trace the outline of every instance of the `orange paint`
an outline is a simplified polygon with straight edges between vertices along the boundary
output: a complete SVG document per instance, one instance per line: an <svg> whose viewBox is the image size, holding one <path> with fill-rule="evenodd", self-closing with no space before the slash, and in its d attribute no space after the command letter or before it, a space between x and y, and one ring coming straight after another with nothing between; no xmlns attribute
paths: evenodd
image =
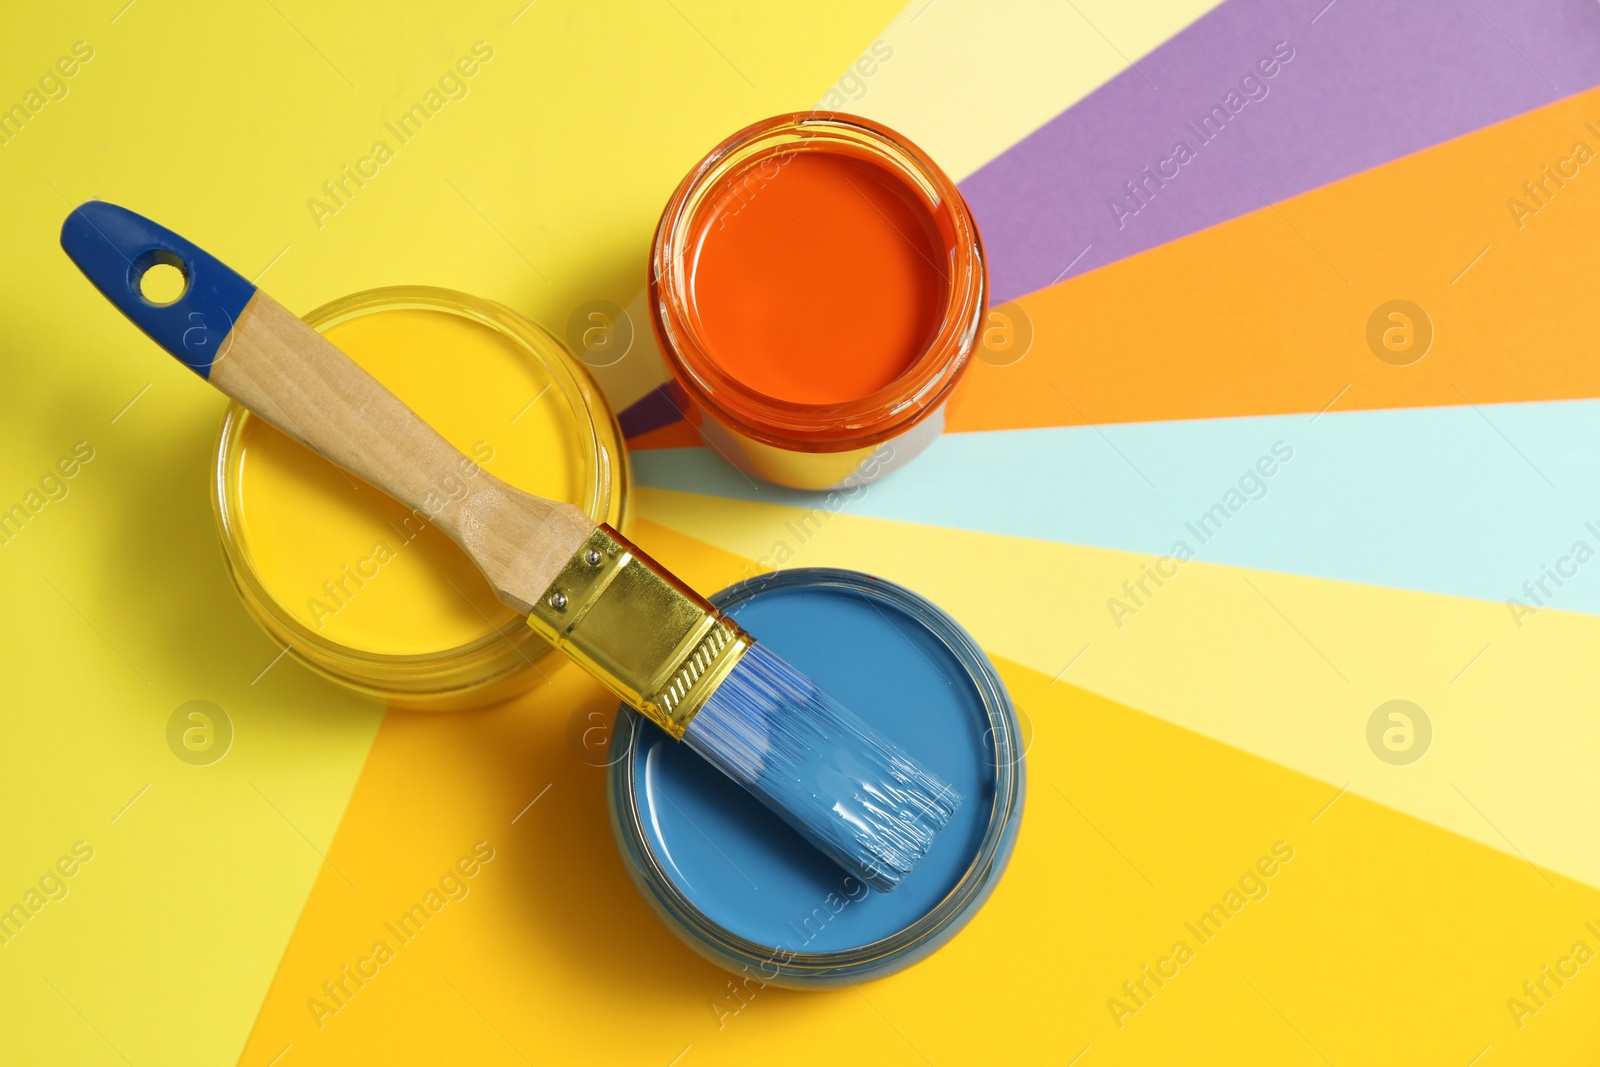
<svg viewBox="0 0 1600 1067"><path fill-rule="evenodd" d="M987 274L975 222L954 183L921 150L893 131L858 116L809 112L774 117L738 131L715 148L685 177L664 210L651 252L650 305L654 333L687 404L687 417L710 447L748 474L798 489L829 489L882 476L924 449L942 430L944 405L969 364L987 305Z"/></svg>
<svg viewBox="0 0 1600 1067"><path fill-rule="evenodd" d="M809 404L830 404L861 398L887 388L920 356L938 329L947 299L946 251L932 215L911 194L904 181L873 161L830 152L799 152L731 181L702 209L692 246L690 272L691 305L709 355L723 370L756 391L778 399Z"/></svg>

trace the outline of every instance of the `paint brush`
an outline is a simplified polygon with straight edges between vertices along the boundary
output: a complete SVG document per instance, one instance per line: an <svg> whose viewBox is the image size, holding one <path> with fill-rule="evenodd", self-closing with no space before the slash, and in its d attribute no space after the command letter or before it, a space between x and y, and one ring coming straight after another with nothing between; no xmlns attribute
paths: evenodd
<svg viewBox="0 0 1600 1067"><path fill-rule="evenodd" d="M215 387L291 437L406 505L418 508L476 562L500 600L528 617L528 624L623 699L751 793L841 866L880 892L894 889L920 860L962 800L945 782L750 636L610 527L596 524L575 506L526 494L483 471L326 339L237 273L186 240L128 209L93 200L72 211L62 227L61 246L94 286L153 340ZM160 305L144 297L143 274L159 263L181 270L185 286L177 299ZM466 494L441 489L465 484Z"/></svg>

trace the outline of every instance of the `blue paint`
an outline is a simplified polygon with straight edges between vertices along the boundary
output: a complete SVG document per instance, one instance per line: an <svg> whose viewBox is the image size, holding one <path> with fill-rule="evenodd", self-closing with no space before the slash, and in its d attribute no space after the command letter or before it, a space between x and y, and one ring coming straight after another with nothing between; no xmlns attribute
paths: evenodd
<svg viewBox="0 0 1600 1067"><path fill-rule="evenodd" d="M1163 556L1182 540L1200 561L1492 601L1529 598L1522 585L1569 554L1578 540L1600 550L1600 473L1585 443L1600 437L1600 400L1363 411L953 434L942 436L915 462L843 503L849 514ZM822 496L751 484L706 449L635 452L632 466L641 485L772 503L822 507ZM1547 605L1566 611L1600 613L1600 563L1590 563L1558 589ZM1192 529L1199 517L1228 496L1264 456L1273 475L1247 482L1222 528ZM1277 442L1294 451L1286 463L1272 454Z"/></svg>
<svg viewBox="0 0 1600 1067"><path fill-rule="evenodd" d="M843 571L788 572L782 580L805 582L805 575L840 576L905 596L909 608L836 585L766 586L727 610L740 624L958 790L965 800L915 870L890 895L871 891L807 844L786 824L688 749L648 727L638 731L636 748L613 768L613 778L632 774L639 800L643 843L675 887L711 922L758 945L810 954L846 951L891 937L935 909L966 876L988 835L1004 839L986 883L966 913L977 908L1005 863L1020 815L1020 782L997 814L996 734L991 728L995 692L1014 739L1015 719L991 666L972 648L994 685L988 703L969 670L930 624L951 630L970 641L947 617L895 587ZM1009 738L1001 742L1001 758L1010 759Z"/></svg>
<svg viewBox="0 0 1600 1067"><path fill-rule="evenodd" d="M808 842L873 889L891 893L915 869L961 802L961 794L884 733L870 724L778 655L769 643L753 643L688 724L683 743L794 827Z"/></svg>
<svg viewBox="0 0 1600 1067"><path fill-rule="evenodd" d="M73 210L64 222L60 237L62 248L97 289L129 319L168 352L205 379L234 326L257 287L207 253L171 231L124 207L92 200ZM185 276L185 290L175 302L157 306L143 297L139 284L146 271L158 263L178 267Z"/></svg>

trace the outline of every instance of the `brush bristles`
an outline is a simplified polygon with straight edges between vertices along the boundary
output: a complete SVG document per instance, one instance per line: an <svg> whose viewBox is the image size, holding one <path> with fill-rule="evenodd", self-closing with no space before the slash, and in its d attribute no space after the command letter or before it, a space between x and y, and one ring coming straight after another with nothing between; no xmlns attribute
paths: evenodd
<svg viewBox="0 0 1600 1067"><path fill-rule="evenodd" d="M900 884L958 808L962 797L893 743L760 643L754 644L691 721L684 739L702 757L758 798L833 860L877 890L888 892Z"/></svg>

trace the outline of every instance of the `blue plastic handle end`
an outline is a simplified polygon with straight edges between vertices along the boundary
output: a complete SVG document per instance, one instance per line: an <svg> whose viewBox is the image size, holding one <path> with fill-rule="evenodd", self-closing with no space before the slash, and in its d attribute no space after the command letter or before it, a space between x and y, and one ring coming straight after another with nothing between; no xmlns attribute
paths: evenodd
<svg viewBox="0 0 1600 1067"><path fill-rule="evenodd" d="M252 283L185 239L133 211L106 202L90 201L72 211L63 224L60 240L63 250L104 296L153 340L204 378L225 347L228 336L256 289ZM178 267L186 281L181 295L173 302L158 305L145 298L140 287L145 272L158 263Z"/></svg>

